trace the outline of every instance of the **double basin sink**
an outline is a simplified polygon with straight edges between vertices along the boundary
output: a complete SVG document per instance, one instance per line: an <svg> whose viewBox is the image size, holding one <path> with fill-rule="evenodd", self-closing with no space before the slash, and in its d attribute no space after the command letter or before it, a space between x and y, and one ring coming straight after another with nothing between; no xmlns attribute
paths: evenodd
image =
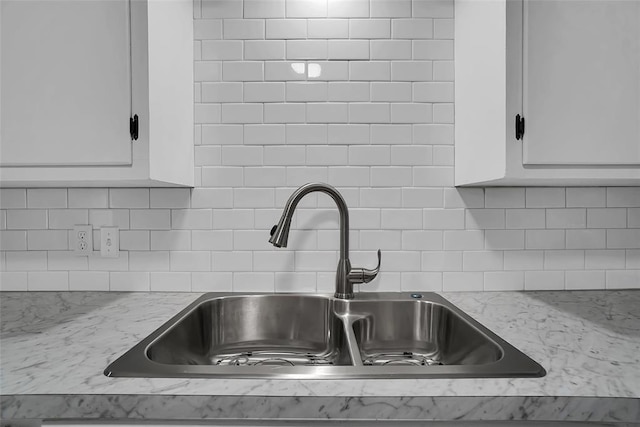
<svg viewBox="0 0 640 427"><path fill-rule="evenodd" d="M104 375L116 377L255 378L337 379L342 378L437 378L542 377L546 371L537 363L440 296L433 293L358 293L354 299L345 300L326 295L286 294L211 294L203 295L107 367Z"/></svg>

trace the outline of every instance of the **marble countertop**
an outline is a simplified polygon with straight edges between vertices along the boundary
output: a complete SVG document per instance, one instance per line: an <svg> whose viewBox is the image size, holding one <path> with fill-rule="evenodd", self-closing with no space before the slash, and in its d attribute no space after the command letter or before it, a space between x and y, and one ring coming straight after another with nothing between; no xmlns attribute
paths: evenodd
<svg viewBox="0 0 640 427"><path fill-rule="evenodd" d="M355 380L164 379L108 378L102 374L105 367L200 295L184 293L52 292L5 292L0 294L0 419L36 418L135 419L302 419L507 420L511 419L619 422L640 422L640 291L567 291L561 292L526 292L442 293L444 297L542 365L548 371L544 378Z"/></svg>

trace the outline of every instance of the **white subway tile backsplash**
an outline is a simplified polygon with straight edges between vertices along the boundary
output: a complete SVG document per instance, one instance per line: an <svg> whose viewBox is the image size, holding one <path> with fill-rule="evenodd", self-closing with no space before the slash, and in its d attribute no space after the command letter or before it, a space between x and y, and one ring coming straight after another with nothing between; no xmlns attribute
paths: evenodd
<svg viewBox="0 0 640 427"><path fill-rule="evenodd" d="M196 40L217 40L222 39L222 19L196 19L193 24L194 38Z"/></svg>
<svg viewBox="0 0 640 427"><path fill-rule="evenodd" d="M372 60L408 60L412 59L412 46L410 40L370 40L370 56ZM419 59L430 59L428 58L416 58Z"/></svg>
<svg viewBox="0 0 640 427"><path fill-rule="evenodd" d="M134 250L139 250L139 251L151 249L150 242L151 242L150 231L128 230L120 230L120 249L125 251ZM190 249L190 246L185 249Z"/></svg>
<svg viewBox="0 0 640 427"><path fill-rule="evenodd" d="M5 251L22 251L27 250L27 231L21 230L4 230L0 232L0 250Z"/></svg>
<svg viewBox="0 0 640 427"><path fill-rule="evenodd" d="M585 265L585 252L581 250L548 250L544 252L544 270L563 270L568 269L575 270L584 269Z"/></svg>
<svg viewBox="0 0 640 427"><path fill-rule="evenodd" d="M412 12L412 4L411 0L370 0L370 11L371 17L410 17Z"/></svg>
<svg viewBox="0 0 640 427"><path fill-rule="evenodd" d="M640 270L611 270L606 272L606 289L640 289Z"/></svg>
<svg viewBox="0 0 640 427"><path fill-rule="evenodd" d="M253 103L255 104L222 104L222 123L261 123L263 120L263 104Z"/></svg>
<svg viewBox="0 0 640 427"><path fill-rule="evenodd" d="M68 241L68 232L65 230L29 230L27 233L27 250L66 250L69 248Z"/></svg>
<svg viewBox="0 0 640 427"><path fill-rule="evenodd" d="M621 269L625 268L625 250L585 250L585 268L589 270L598 269L606 270L607 269Z"/></svg>
<svg viewBox="0 0 640 427"><path fill-rule="evenodd" d="M108 272L86 271L69 271L69 291L108 291L110 281Z"/></svg>
<svg viewBox="0 0 640 427"><path fill-rule="evenodd" d="M606 203L607 207L640 207L640 187L607 187Z"/></svg>
<svg viewBox="0 0 640 427"><path fill-rule="evenodd" d="M454 18L454 0L412 0L413 12L413 16L418 17L448 18Z"/></svg>
<svg viewBox="0 0 640 427"><path fill-rule="evenodd" d="M484 272L484 291L519 291L524 290L524 272L499 272Z"/></svg>
<svg viewBox="0 0 640 427"><path fill-rule="evenodd" d="M490 208L525 208L525 188L487 188L485 191L485 207Z"/></svg>
<svg viewBox="0 0 640 427"><path fill-rule="evenodd" d="M222 70L224 81L262 81L264 78L264 63L259 61L232 62L224 61Z"/></svg>
<svg viewBox="0 0 640 427"><path fill-rule="evenodd" d="M303 19L268 19L266 22L266 39L306 39L307 35L307 20Z"/></svg>
<svg viewBox="0 0 640 427"><path fill-rule="evenodd" d="M607 229L607 248L611 248L616 249L621 248L632 249L636 249L640 248L640 229Z"/></svg>
<svg viewBox="0 0 640 427"><path fill-rule="evenodd" d="M327 17L327 0L286 0L286 18L302 18Z"/></svg>
<svg viewBox="0 0 640 427"><path fill-rule="evenodd" d="M136 292L146 292L150 290L150 280L148 272L110 272L110 290L113 291Z"/></svg>
<svg viewBox="0 0 640 427"><path fill-rule="evenodd" d="M433 61L391 61L391 77L393 81L423 82L432 80L433 76ZM426 88L418 89L414 83L413 90L414 101L421 101L415 97L422 91L422 96L425 96L429 94L424 93ZM431 97L436 98L435 94ZM448 100L448 95L446 95Z"/></svg>
<svg viewBox="0 0 640 427"><path fill-rule="evenodd" d="M505 209L466 209L465 226L466 229L505 229Z"/></svg>
<svg viewBox="0 0 640 427"><path fill-rule="evenodd" d="M346 103L307 103L307 122L312 123L347 123L349 118L348 106Z"/></svg>
<svg viewBox="0 0 640 427"><path fill-rule="evenodd" d="M191 275L191 292L231 292L233 287L233 278L231 272L193 272Z"/></svg>
<svg viewBox="0 0 640 427"><path fill-rule="evenodd" d="M598 229L588 230L566 230L566 249L602 249L606 248L606 230Z"/></svg>
<svg viewBox="0 0 640 427"><path fill-rule="evenodd" d="M222 60L226 61L231 60L243 60L243 42L240 40L202 40L202 60Z"/></svg>
<svg viewBox="0 0 640 427"><path fill-rule="evenodd" d="M328 0L328 16L333 17L352 18L369 17L370 13L370 0Z"/></svg>
<svg viewBox="0 0 640 427"><path fill-rule="evenodd" d="M548 290L552 291L564 289L565 275L565 271L525 271L525 290L531 291L532 290Z"/></svg>
<svg viewBox="0 0 640 427"><path fill-rule="evenodd" d="M31 209L48 208L67 208L67 189L43 189L31 188L27 190L27 208Z"/></svg>
<svg viewBox="0 0 640 427"><path fill-rule="evenodd" d="M485 247L488 249L501 250L499 249L510 250L525 249L525 234L524 230L485 230Z"/></svg>
<svg viewBox="0 0 640 427"><path fill-rule="evenodd" d="M69 272L47 272L33 271L28 273L28 291L69 291Z"/></svg>
<svg viewBox="0 0 640 427"><path fill-rule="evenodd" d="M599 188L590 188L570 187L566 189L566 207L606 207L606 188L601 187Z"/></svg>
<svg viewBox="0 0 640 427"><path fill-rule="evenodd" d="M304 123L306 118L306 106L301 103L292 103L288 104L264 104L264 123Z"/></svg>
<svg viewBox="0 0 640 427"><path fill-rule="evenodd" d="M82 257L78 256L72 251L65 251L55 250L53 251L49 251L47 255L47 267L49 271L82 270L88 270L88 258L83 256Z"/></svg>
<svg viewBox="0 0 640 427"><path fill-rule="evenodd" d="M409 124L414 123L428 123L432 122L433 115L432 104L407 103L393 103L391 106L391 123L405 123ZM399 93L395 96L399 97L403 94Z"/></svg>
<svg viewBox="0 0 640 427"><path fill-rule="evenodd" d="M243 17L243 5L241 1L233 0L201 0L201 10L203 18L222 18Z"/></svg>
<svg viewBox="0 0 640 427"><path fill-rule="evenodd" d="M391 32L391 21L388 19L351 19L349 22L349 37L352 39L375 39L382 38L380 39L390 38Z"/></svg>
<svg viewBox="0 0 640 427"><path fill-rule="evenodd" d="M244 0L244 12L243 16L246 18L284 18L285 14L285 0Z"/></svg>
<svg viewBox="0 0 640 427"><path fill-rule="evenodd" d="M130 229L151 230L171 229L171 217L169 209L137 210L130 210Z"/></svg>
<svg viewBox="0 0 640 427"><path fill-rule="evenodd" d="M212 229L212 211L207 209L199 209L183 210L171 210L171 219L172 229L176 230L191 229Z"/></svg>
<svg viewBox="0 0 640 427"><path fill-rule="evenodd" d="M630 228L640 228L640 208L629 208L627 211L627 226Z"/></svg>
<svg viewBox="0 0 640 427"><path fill-rule="evenodd" d="M202 83L201 93L203 102L214 102L218 103L235 102L242 102L243 98L243 86L241 82L217 82L215 83Z"/></svg>
<svg viewBox="0 0 640 427"><path fill-rule="evenodd" d="M391 63L387 61L355 61L349 63L350 69L349 77L351 81L389 81L391 78Z"/></svg>
<svg viewBox="0 0 640 427"><path fill-rule="evenodd" d="M241 40L252 39L263 39L265 34L265 21L261 19L248 19L225 19L223 22L223 35L224 39L237 39Z"/></svg>
<svg viewBox="0 0 640 427"><path fill-rule="evenodd" d="M527 208L529 209L506 209L506 229L544 229L546 225L546 213L544 209Z"/></svg>
<svg viewBox="0 0 640 427"><path fill-rule="evenodd" d="M640 287L640 193L637 187L454 188L454 0L196 0L194 10L194 188L80 188L0 189L0 263L2 290L53 290L333 292L339 244L337 211L330 197L318 194L304 197L294 218L289 250L276 250L267 242L270 227L279 220L283 205L297 186L311 181L329 182L341 191L350 209L352 261L356 266L373 267L377 247L384 250L381 277L359 290L419 291L468 290L594 289ZM115 225L121 229L119 258L80 257L73 254L73 225L91 223L97 252L100 226Z"/></svg>
<svg viewBox="0 0 640 427"><path fill-rule="evenodd" d="M484 276L482 272L443 272L443 291L447 292L458 291L463 291L467 292L476 291L482 291L484 286Z"/></svg>
<svg viewBox="0 0 640 427"><path fill-rule="evenodd" d="M34 210L12 209L7 211L6 216L6 221L7 229L20 229L24 230L39 229L47 229L47 210Z"/></svg>
<svg viewBox="0 0 640 427"><path fill-rule="evenodd" d="M328 45L327 40L286 40L286 59L291 60L309 60L328 59Z"/></svg>
<svg viewBox="0 0 640 427"><path fill-rule="evenodd" d="M16 189L2 188L0 191L0 209L23 209L27 207L26 189Z"/></svg>
<svg viewBox="0 0 640 427"><path fill-rule="evenodd" d="M129 271L159 271L163 272L169 270L169 251L129 251Z"/></svg>
<svg viewBox="0 0 640 427"><path fill-rule="evenodd" d="M365 60L370 58L371 54L370 46L368 41L360 40L329 40L328 45L328 58L331 60Z"/></svg>
<svg viewBox="0 0 640 427"><path fill-rule="evenodd" d="M526 188L526 208L558 208L565 207L565 188L530 188Z"/></svg>
<svg viewBox="0 0 640 427"><path fill-rule="evenodd" d="M453 61L433 61L433 81L454 81L454 65Z"/></svg>
<svg viewBox="0 0 640 427"><path fill-rule="evenodd" d="M484 240L485 236L485 231L481 230L444 230L444 250L481 250L485 248L485 244Z"/></svg>
<svg viewBox="0 0 640 427"><path fill-rule="evenodd" d="M565 271L565 289L570 290L580 290L601 289L605 288L605 271Z"/></svg>
<svg viewBox="0 0 640 427"><path fill-rule="evenodd" d="M627 209L623 208L591 208L587 210L587 228L627 228Z"/></svg>
<svg viewBox="0 0 640 427"><path fill-rule="evenodd" d="M211 271L211 256L210 252L204 251L170 251L170 271L183 271L187 272L200 271Z"/></svg>
<svg viewBox="0 0 640 427"><path fill-rule="evenodd" d="M565 230L525 230L525 237L526 249L565 249Z"/></svg>
<svg viewBox="0 0 640 427"><path fill-rule="evenodd" d="M542 270L544 263L544 252L536 250L511 250L509 251L504 251L504 269L509 271L524 270Z"/></svg>
<svg viewBox="0 0 640 427"><path fill-rule="evenodd" d="M503 270L504 258L502 251L463 251L463 271L499 271Z"/></svg>
<svg viewBox="0 0 640 427"><path fill-rule="evenodd" d="M345 19L310 19L307 24L308 26L308 38L313 39L334 39L349 38L349 21Z"/></svg>
<svg viewBox="0 0 640 427"><path fill-rule="evenodd" d="M586 228L586 209L581 209L573 208L571 209L546 209L546 227L550 229L555 229L562 228L560 229L575 228Z"/></svg>
<svg viewBox="0 0 640 427"><path fill-rule="evenodd" d="M68 208L109 208L109 189L79 188L68 188Z"/></svg>
<svg viewBox="0 0 640 427"><path fill-rule="evenodd" d="M418 19L415 18L411 19L394 19L391 21L392 25L392 36L396 39L429 39L433 38L434 30L434 21L431 19Z"/></svg>
<svg viewBox="0 0 640 427"><path fill-rule="evenodd" d="M233 274L233 292L258 292L262 293L267 292L275 292L275 284L274 273L249 273L242 272Z"/></svg>
<svg viewBox="0 0 640 427"><path fill-rule="evenodd" d="M218 81L222 80L222 63L218 61L196 61L194 64L194 82L211 81Z"/></svg>

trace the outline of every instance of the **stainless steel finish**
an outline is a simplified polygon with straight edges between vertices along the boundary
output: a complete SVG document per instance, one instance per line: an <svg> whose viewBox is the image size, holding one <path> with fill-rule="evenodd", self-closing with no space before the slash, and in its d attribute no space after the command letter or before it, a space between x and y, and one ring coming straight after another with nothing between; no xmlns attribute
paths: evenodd
<svg viewBox="0 0 640 427"><path fill-rule="evenodd" d="M354 298L353 284L368 283L376 277L379 271L381 256L380 250L378 250L378 266L372 270L360 268L352 269L349 258L349 219L348 208L345 201L339 192L332 186L322 183L309 183L300 187L291 195L286 204L279 223L272 228L269 242L278 247L286 247L287 245L292 216L300 200L309 193L318 191L329 195L334 201L338 207L340 219L340 254L336 274L336 287L335 298L350 299Z"/></svg>
<svg viewBox="0 0 640 427"><path fill-rule="evenodd" d="M107 367L104 375L124 377L205 377L332 379L345 378L440 378L483 377L537 377L546 375L541 366L437 294L423 293L420 299L413 298L410 293L360 293L353 299L347 300L328 295L274 294L259 295L225 294L205 294Z"/></svg>

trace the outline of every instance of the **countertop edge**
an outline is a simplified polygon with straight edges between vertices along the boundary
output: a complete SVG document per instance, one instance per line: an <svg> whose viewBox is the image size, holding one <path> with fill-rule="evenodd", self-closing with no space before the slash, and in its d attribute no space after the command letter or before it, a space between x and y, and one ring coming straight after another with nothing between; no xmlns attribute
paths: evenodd
<svg viewBox="0 0 640 427"><path fill-rule="evenodd" d="M0 395L0 419L58 419L154 421L169 420L191 421L214 420L353 420L374 419L378 420L449 421L497 421L520 420L545 421L575 421L633 423L640 421L640 398L591 397L571 396L501 396L363 397L223 396L134 394L120 394L102 395L98 394L58 395Z"/></svg>

